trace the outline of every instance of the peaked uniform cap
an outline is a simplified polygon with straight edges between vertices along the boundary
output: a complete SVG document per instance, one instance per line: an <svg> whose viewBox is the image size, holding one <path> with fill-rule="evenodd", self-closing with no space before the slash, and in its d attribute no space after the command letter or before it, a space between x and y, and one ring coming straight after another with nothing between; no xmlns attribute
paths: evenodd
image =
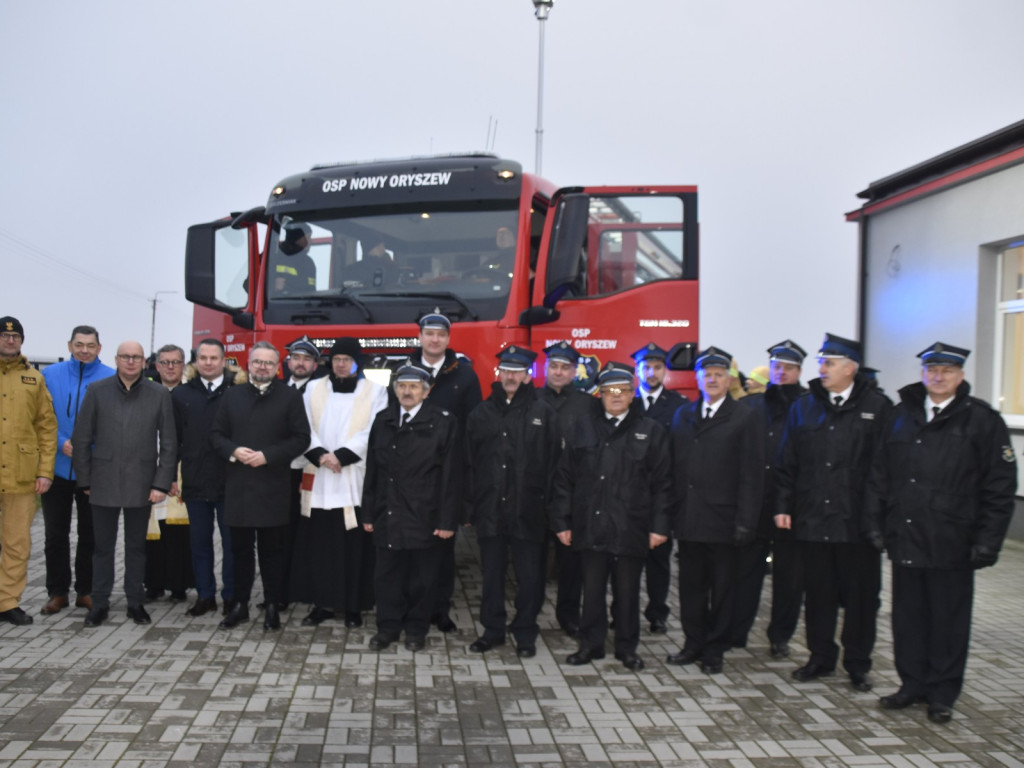
<svg viewBox="0 0 1024 768"><path fill-rule="evenodd" d="M729 368L732 366L732 356L727 352L714 346L710 346L703 351L699 353L694 364L695 370L699 370L703 368L715 366Z"/></svg>
<svg viewBox="0 0 1024 768"><path fill-rule="evenodd" d="M924 365L954 365L962 367L970 353L969 350L941 342L937 342L918 354Z"/></svg>
<svg viewBox="0 0 1024 768"><path fill-rule="evenodd" d="M546 347L543 351L549 360L561 360L574 365L578 363L580 355L571 344L570 342L564 340Z"/></svg>
<svg viewBox="0 0 1024 768"><path fill-rule="evenodd" d="M818 358L847 358L855 362L859 363L863 362L863 347L860 342L848 339L832 334L826 333L822 346L818 353Z"/></svg>
<svg viewBox="0 0 1024 768"><path fill-rule="evenodd" d="M807 353L800 345L789 339L787 339L768 348L768 352L770 356L770 362L780 362L801 365L806 357Z"/></svg>

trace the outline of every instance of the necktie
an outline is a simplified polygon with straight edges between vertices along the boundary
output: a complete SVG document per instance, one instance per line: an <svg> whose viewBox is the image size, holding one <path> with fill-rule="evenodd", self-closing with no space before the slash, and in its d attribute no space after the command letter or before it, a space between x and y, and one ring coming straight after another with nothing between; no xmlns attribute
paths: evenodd
<svg viewBox="0 0 1024 768"><path fill-rule="evenodd" d="M207 383L207 387L209 392L212 392L214 388L213 385L212 381L208 381Z"/></svg>
<svg viewBox="0 0 1024 768"><path fill-rule="evenodd" d="M402 417L401 426L404 427L408 422L410 418L410 413L408 412L404 412Z"/></svg>
<svg viewBox="0 0 1024 768"><path fill-rule="evenodd" d="M618 417L613 417L609 419L609 422L613 429L616 428L620 420Z"/></svg>
<svg viewBox="0 0 1024 768"><path fill-rule="evenodd" d="M942 409L938 406L933 406L931 410L932 410L932 415L930 420L932 420L938 416Z"/></svg>
<svg viewBox="0 0 1024 768"><path fill-rule="evenodd" d="M706 411L704 416L704 420L710 420L712 417L713 410L711 406L707 406Z"/></svg>
<svg viewBox="0 0 1024 768"><path fill-rule="evenodd" d="M648 410L653 406L655 398L651 395L647 395L647 408Z"/></svg>
<svg viewBox="0 0 1024 768"><path fill-rule="evenodd" d="M843 401L843 397L840 395L835 395L834 400L836 407L840 407Z"/></svg>

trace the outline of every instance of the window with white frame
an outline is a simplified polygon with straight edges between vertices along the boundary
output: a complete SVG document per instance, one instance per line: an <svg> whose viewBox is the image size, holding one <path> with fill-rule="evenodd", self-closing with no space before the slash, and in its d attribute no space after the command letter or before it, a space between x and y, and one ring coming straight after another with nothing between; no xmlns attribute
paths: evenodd
<svg viewBox="0 0 1024 768"><path fill-rule="evenodd" d="M1024 240L1009 244L1000 254L1000 277L999 300L997 307L997 331L1001 340L997 362L998 407L1011 426L1024 426Z"/></svg>

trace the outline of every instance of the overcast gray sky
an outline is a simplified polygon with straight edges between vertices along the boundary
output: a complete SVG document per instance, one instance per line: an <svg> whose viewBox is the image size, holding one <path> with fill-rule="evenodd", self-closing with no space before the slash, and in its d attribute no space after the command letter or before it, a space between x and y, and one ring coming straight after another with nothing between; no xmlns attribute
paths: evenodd
<svg viewBox="0 0 1024 768"><path fill-rule="evenodd" d="M155 342L189 345L192 312L183 295L183 251L187 226L263 203L276 180L321 162L483 149L490 119L498 121L494 150L533 170L538 26L530 0L341 0L146 3L49 1L0 4L0 313L17 315L26 327L25 353L38 357L62 355L71 326L87 322L100 328L108 363L118 341L135 337L149 347L151 297L162 290ZM868 183L1021 119L1022 63L1013 32L1024 27L1024 3L1019 0L860 0L856 2L809 0L557 0L546 27L544 175L559 184L697 184L701 193L702 345L713 343L732 351L746 370L764 362L764 347L788 336L814 351L824 331L855 334L856 227L843 219Z"/></svg>

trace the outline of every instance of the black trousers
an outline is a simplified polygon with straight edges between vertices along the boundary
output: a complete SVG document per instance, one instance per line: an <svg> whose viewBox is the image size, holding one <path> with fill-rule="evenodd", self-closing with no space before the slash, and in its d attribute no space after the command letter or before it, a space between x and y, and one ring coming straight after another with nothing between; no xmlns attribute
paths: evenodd
<svg viewBox="0 0 1024 768"><path fill-rule="evenodd" d="M866 674L872 667L871 653L874 647L881 580L880 553L867 543L837 543L799 542L804 567L806 604L805 615L807 644L811 654L810 661L827 668L835 668L838 657L838 646L835 639L839 607L843 607L844 617L841 639L843 650L843 667L850 673Z"/></svg>
<svg viewBox="0 0 1024 768"><path fill-rule="evenodd" d="M961 692L968 655L974 587L974 572L970 570L946 570L902 567L892 564L893 605L892 613L895 665L901 680L901 691L915 697L924 696L929 703L952 707Z"/></svg>
<svg viewBox="0 0 1024 768"><path fill-rule="evenodd" d="M724 653L730 648L730 632L735 594L737 548L730 543L709 543L680 540L679 592L681 621L685 638L684 649L700 652L706 662L720 662Z"/></svg>
<svg viewBox="0 0 1024 768"><path fill-rule="evenodd" d="M644 612L646 618L650 623L657 620L666 621L671 613L667 602L671 579L671 557L673 546L673 541L670 537L665 543L649 551L645 561L646 583L648 602Z"/></svg>
<svg viewBox="0 0 1024 768"><path fill-rule="evenodd" d="M607 585L611 578L615 627L615 654L635 653L639 640L639 612L641 577L645 558L641 556L612 555L607 553L590 550L579 550L583 585L583 600L579 639L581 648L603 649L608 630Z"/></svg>
<svg viewBox="0 0 1024 768"><path fill-rule="evenodd" d="M534 646L539 633L537 618L544 602L544 562L545 546L543 542L532 542L505 536L487 537L478 536L482 570L482 590L480 621L484 628L483 638L494 641L501 641L505 639L507 621L506 600L506 576L510 554L517 584L515 599L515 618L508 627L518 646Z"/></svg>
<svg viewBox="0 0 1024 768"><path fill-rule="evenodd" d="M92 561L95 541L92 519L92 511L88 495L77 489L74 481L55 476L50 489L41 497L44 520L45 543L46 585L48 596L68 595L72 582L70 551L70 536L73 502L77 513L77 542L74 563L74 590L80 596L90 595L92 591L93 573Z"/></svg>
<svg viewBox="0 0 1024 768"><path fill-rule="evenodd" d="M94 608L108 607L114 584L117 535L122 508L93 506L93 522L95 533L95 544L93 558L94 585L91 596ZM148 506L123 509L124 525L123 537L125 550L123 584L128 607L134 608L144 606L145 592L143 584L146 559L146 533L152 506Z"/></svg>
<svg viewBox="0 0 1024 768"><path fill-rule="evenodd" d="M803 603L803 570L799 546L789 531L776 531L772 546L771 617L767 632L769 643L788 643L795 633L798 624Z"/></svg>
<svg viewBox="0 0 1024 768"><path fill-rule="evenodd" d="M404 631L407 639L423 639L428 632L435 601L435 592L439 565L445 554L441 543L423 549L393 550L386 547L378 547L376 551L375 575L376 607L378 632L393 641Z"/></svg>
<svg viewBox="0 0 1024 768"><path fill-rule="evenodd" d="M766 561L771 546L768 539L757 538L750 544L736 548L736 582L733 613L729 635L730 647L741 648L746 646L749 633L759 610L764 579L767 566Z"/></svg>
<svg viewBox="0 0 1024 768"><path fill-rule="evenodd" d="M452 606L455 584L455 542L458 535L457 530L455 535L447 539L441 539L435 547L440 549L436 582L434 586L434 603L431 616L443 617L448 615Z"/></svg>
<svg viewBox="0 0 1024 768"><path fill-rule="evenodd" d="M237 603L244 606L250 602L255 576L256 554L258 556L265 603L269 605L283 602L285 598L284 577L286 526L265 527L231 526L231 546L234 563L234 593Z"/></svg>
<svg viewBox="0 0 1024 768"><path fill-rule="evenodd" d="M556 618L560 626L564 628L571 626L579 627L581 619L581 606L583 585L580 552L564 545L556 538L554 543L555 551L555 559L558 577L556 599Z"/></svg>

